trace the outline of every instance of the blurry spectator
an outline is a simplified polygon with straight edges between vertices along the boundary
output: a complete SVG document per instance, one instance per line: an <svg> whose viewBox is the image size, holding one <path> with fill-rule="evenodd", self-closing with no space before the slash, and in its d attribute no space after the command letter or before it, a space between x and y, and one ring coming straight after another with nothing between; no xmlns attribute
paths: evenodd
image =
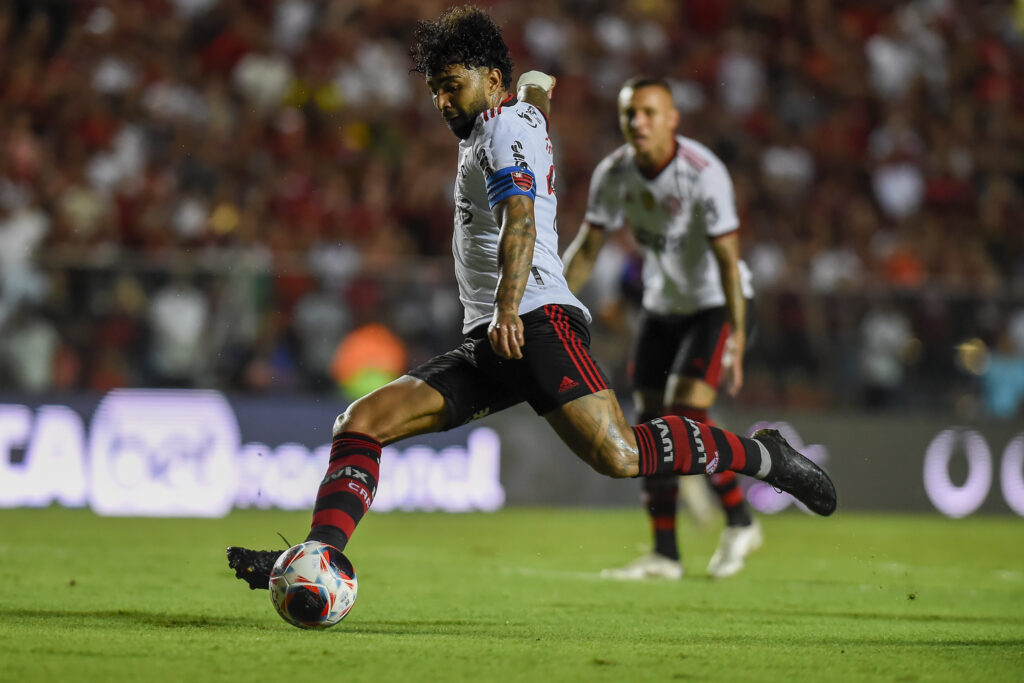
<svg viewBox="0 0 1024 683"><path fill-rule="evenodd" d="M10 379L12 389L33 394L42 394L52 387L54 379L54 366L59 343L59 337L55 327L49 320L27 308L23 308L15 313L9 323L2 327L3 333L0 337L0 354L6 374Z"/></svg>
<svg viewBox="0 0 1024 683"><path fill-rule="evenodd" d="M17 41L29 31L33 21L46 21L48 34L44 56L50 58L58 51L67 34L72 16L71 0L12 0L11 7L14 18L9 27L10 35L6 38L12 43ZM41 14L45 19L36 19Z"/></svg>
<svg viewBox="0 0 1024 683"><path fill-rule="evenodd" d="M880 301L865 314L860 326L861 346L861 378L863 386L863 399L865 407L876 409L892 408L901 401L905 377L905 355L912 338L912 334L909 319L890 301Z"/></svg>
<svg viewBox="0 0 1024 683"><path fill-rule="evenodd" d="M204 293L193 284L191 274L186 268L178 267L169 282L155 293L149 303L148 317L152 341L150 361L155 382L162 386L194 386L198 381L206 356L205 337L209 322L209 303Z"/></svg>
<svg viewBox="0 0 1024 683"><path fill-rule="evenodd" d="M1016 349L1009 329L1004 329L998 336L994 347L990 349L981 339L975 338L960 344L957 349L959 366L979 378L985 409L989 415L1002 419L1013 419L1021 414L1021 409L1024 404L1024 352Z"/></svg>
<svg viewBox="0 0 1024 683"><path fill-rule="evenodd" d="M865 43L865 52L870 70L869 79L876 94L886 101L900 100L907 95L921 67L920 60L902 26L898 14L894 13L884 18L881 30Z"/></svg>
<svg viewBox="0 0 1024 683"><path fill-rule="evenodd" d="M734 29L727 34L725 42L726 48L718 63L717 78L720 98L726 110L730 113L741 117L750 113L760 104L766 79L762 60L753 47L751 36Z"/></svg>
<svg viewBox="0 0 1024 683"><path fill-rule="evenodd" d="M294 326L297 339L300 364L306 374L308 386L315 389L322 389L329 383L332 360L339 343L347 331L351 323L349 312L344 307L338 290L324 286L306 293L297 303L294 312Z"/></svg>
<svg viewBox="0 0 1024 683"><path fill-rule="evenodd" d="M35 253L43 241L50 227L50 220L43 210L34 206L25 206L13 211L6 210L0 205L0 329L6 319L25 302L42 302L46 292L46 281L34 264Z"/></svg>

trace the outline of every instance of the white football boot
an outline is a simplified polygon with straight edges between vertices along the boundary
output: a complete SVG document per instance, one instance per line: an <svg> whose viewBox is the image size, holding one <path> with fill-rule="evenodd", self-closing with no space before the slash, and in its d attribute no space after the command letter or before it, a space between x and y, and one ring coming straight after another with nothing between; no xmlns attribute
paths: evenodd
<svg viewBox="0 0 1024 683"><path fill-rule="evenodd" d="M755 519L750 526L728 526L722 531L719 544L708 565L708 575L713 578L724 578L732 576L739 572L744 566L745 560L748 555L762 546L763 542L763 534L760 524Z"/></svg>
<svg viewBox="0 0 1024 683"><path fill-rule="evenodd" d="M657 553L652 552L635 560L624 567L601 570L600 576L604 578L623 580L666 579L679 580L683 575L683 568L680 562L669 558Z"/></svg>

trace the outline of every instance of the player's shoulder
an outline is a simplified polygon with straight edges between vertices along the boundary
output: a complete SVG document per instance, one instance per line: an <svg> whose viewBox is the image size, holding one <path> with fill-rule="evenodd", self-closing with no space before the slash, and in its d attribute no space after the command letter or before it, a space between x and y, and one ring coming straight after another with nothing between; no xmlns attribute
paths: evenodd
<svg viewBox="0 0 1024 683"><path fill-rule="evenodd" d="M547 137L547 121L543 113L535 106L511 96L497 106L484 110L477 118L475 125L475 132L482 138L490 138L508 135L527 136L536 135Z"/></svg>
<svg viewBox="0 0 1024 683"><path fill-rule="evenodd" d="M633 167L633 163L634 152L630 145L623 144L604 157L595 167L594 174L602 176L617 177L629 172Z"/></svg>
<svg viewBox="0 0 1024 683"><path fill-rule="evenodd" d="M680 135L676 136L678 144L677 156L682 162L690 167L700 175L708 170L719 171L726 169L723 162L704 144L696 140Z"/></svg>

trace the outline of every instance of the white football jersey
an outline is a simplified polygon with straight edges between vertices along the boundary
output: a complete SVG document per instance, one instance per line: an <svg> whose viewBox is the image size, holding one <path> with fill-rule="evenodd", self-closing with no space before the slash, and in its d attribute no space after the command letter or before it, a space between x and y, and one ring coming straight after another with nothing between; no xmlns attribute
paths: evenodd
<svg viewBox="0 0 1024 683"><path fill-rule="evenodd" d="M654 179L646 179L635 165L633 148L625 144L603 159L593 171L585 221L612 231L630 225L639 244L644 247L643 279L644 283L643 307L659 314L686 314L726 304L718 265L708 239L730 233L739 227L732 184L725 166L708 148L692 139L676 136L678 147L676 155ZM741 259L739 266L743 294L748 298L753 296L750 271Z"/></svg>
<svg viewBox="0 0 1024 683"><path fill-rule="evenodd" d="M591 318L588 310L570 291L565 280L558 248L553 152L544 115L535 107L510 97L501 104L478 115L471 136L460 142L458 169L455 187L455 212L453 242L456 275L464 308L464 332L490 320L493 315L498 278L498 245L500 228L491 210L488 192L490 180L492 196L498 196L493 187L497 178L503 178L508 188L517 193L536 193L534 200L536 238L531 271L519 309L521 315L547 304L570 305L581 309L589 322Z"/></svg>

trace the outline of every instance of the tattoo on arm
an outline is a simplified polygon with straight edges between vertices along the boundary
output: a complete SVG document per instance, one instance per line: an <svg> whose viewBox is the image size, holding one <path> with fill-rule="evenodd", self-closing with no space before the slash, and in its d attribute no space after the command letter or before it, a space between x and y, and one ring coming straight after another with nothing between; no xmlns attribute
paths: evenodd
<svg viewBox="0 0 1024 683"><path fill-rule="evenodd" d="M526 196L514 195L497 206L495 212L501 223L498 252L499 279L496 295L496 304L499 310L516 312L524 294L532 263L536 236L533 201Z"/></svg>

